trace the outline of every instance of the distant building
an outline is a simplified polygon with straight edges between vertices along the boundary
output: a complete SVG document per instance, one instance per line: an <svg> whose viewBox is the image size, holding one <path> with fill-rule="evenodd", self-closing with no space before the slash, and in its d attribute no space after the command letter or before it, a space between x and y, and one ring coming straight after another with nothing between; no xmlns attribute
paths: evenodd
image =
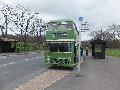
<svg viewBox="0 0 120 90"><path fill-rule="evenodd" d="M14 39L0 38L0 53L14 52L15 52L16 48L16 42L18 42Z"/></svg>

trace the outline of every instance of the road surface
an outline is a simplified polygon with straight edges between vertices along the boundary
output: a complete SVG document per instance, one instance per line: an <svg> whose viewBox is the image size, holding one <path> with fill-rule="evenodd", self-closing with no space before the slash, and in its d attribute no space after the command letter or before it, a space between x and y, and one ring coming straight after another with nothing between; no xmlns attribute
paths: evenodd
<svg viewBox="0 0 120 90"><path fill-rule="evenodd" d="M74 70L70 75L63 78L52 85L48 87L45 89L43 90L120 90L120 59L111 57L107 57L106 59L93 59L90 57L88 57L81 66L81 77L76 77L77 71L78 70Z"/></svg>
<svg viewBox="0 0 120 90"><path fill-rule="evenodd" d="M47 70L47 68L44 63L44 55L43 55L39 53L33 52L34 53L24 54L19 55L11 54L13 55L7 54L8 55L4 54L1 54L0 57L0 90L13 90L13 88L15 88L24 83L27 81L28 81L35 76L40 74L41 73L42 73Z"/></svg>

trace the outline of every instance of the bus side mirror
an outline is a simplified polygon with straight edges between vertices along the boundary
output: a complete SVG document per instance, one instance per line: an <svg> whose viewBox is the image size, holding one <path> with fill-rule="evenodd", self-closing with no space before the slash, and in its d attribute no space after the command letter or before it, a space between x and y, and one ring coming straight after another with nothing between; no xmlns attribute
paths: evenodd
<svg viewBox="0 0 120 90"><path fill-rule="evenodd" d="M74 28L77 30L77 27Z"/></svg>

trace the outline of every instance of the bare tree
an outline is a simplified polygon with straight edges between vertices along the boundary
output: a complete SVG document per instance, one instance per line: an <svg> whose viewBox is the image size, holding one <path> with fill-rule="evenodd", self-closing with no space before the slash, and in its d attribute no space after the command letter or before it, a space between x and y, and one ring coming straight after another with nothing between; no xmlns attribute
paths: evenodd
<svg viewBox="0 0 120 90"><path fill-rule="evenodd" d="M106 41L108 40L110 40L108 41L113 40L114 37L113 34L112 34L107 31L102 31L102 29L99 31L94 31L89 34L93 39L97 39L98 38Z"/></svg>
<svg viewBox="0 0 120 90"><path fill-rule="evenodd" d="M18 5L14 7L18 10L18 11L13 20L14 23L16 27L16 30L21 34L19 35L23 35L27 32L28 32L29 27L30 25L28 24L32 24L30 22L31 17L32 19L33 17L34 12L28 9L23 6L18 4ZM26 31L26 29L27 29L27 30Z"/></svg>
<svg viewBox="0 0 120 90"><path fill-rule="evenodd" d="M4 21L2 25L0 25L0 29L2 33L2 36L6 37L8 33L8 30L12 31L15 35L16 33L16 37L24 38L23 39L23 40L26 44L26 41L28 41L28 37L29 35L32 39L33 36L36 37L35 41L43 41L43 37L42 34L45 30L46 25L45 24L41 18L38 18L35 12L29 9L24 7L25 6L20 5L20 4L12 6L7 4L2 4L0 8L0 10L3 16ZM10 28L9 26L10 24Z"/></svg>
<svg viewBox="0 0 120 90"><path fill-rule="evenodd" d="M1 18L5 20L4 21L2 25L3 27L4 25L4 31L3 28L1 29L2 35L3 36L5 37L8 33L8 24L11 22L14 11L13 7L7 4L2 4L0 10L3 15L3 18Z"/></svg>
<svg viewBox="0 0 120 90"><path fill-rule="evenodd" d="M114 37L114 39L119 38L120 38L120 25L118 24L119 25L115 24L113 24L109 26L107 30L107 31L113 35Z"/></svg>
<svg viewBox="0 0 120 90"><path fill-rule="evenodd" d="M15 7L19 9L17 10L21 10L21 12L17 13L16 17L13 21L15 24L17 28L15 29L19 30L21 31L19 31L21 35L25 35L25 34L29 35L33 34L38 36L42 34L40 33L43 32L43 27L44 23L42 19L38 18L36 14L37 14L39 13L35 13L35 12L28 9L20 5L18 5ZM34 26L34 31L33 29Z"/></svg>

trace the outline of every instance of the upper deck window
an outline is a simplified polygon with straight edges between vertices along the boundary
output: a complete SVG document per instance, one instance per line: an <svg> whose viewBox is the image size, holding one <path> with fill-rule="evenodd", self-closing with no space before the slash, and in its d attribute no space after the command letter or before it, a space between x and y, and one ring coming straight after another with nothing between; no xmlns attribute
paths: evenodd
<svg viewBox="0 0 120 90"><path fill-rule="evenodd" d="M75 27L73 22L69 21L64 21L60 23L58 22L52 22L48 23L48 27L47 25L48 29L49 30L73 30L74 28Z"/></svg>
<svg viewBox="0 0 120 90"><path fill-rule="evenodd" d="M47 28L48 26L48 30L56 30L60 27L58 25L60 24L56 22L50 22L49 24L48 22Z"/></svg>

